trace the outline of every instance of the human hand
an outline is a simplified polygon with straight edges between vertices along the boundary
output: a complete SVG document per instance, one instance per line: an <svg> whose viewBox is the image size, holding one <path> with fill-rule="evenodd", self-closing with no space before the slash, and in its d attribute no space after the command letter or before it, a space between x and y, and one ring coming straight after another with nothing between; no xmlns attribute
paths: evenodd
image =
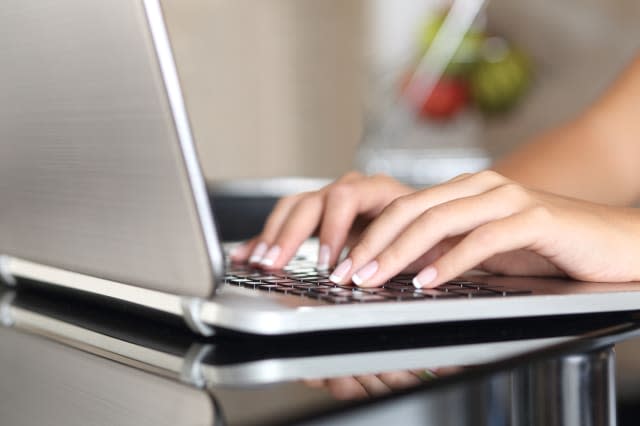
<svg viewBox="0 0 640 426"><path fill-rule="evenodd" d="M332 280L337 283L353 282L364 287L378 286L402 271L419 272L414 281L415 287L435 287L473 268L479 268L489 272L511 275L552 276L566 276L583 281L618 282L640 280L640 217L635 209L608 207L527 189L491 170L474 174L462 175L441 185L399 197L383 210L362 235L345 260L333 271Z"/></svg>
<svg viewBox="0 0 640 426"><path fill-rule="evenodd" d="M425 382L435 380L439 378L456 374L463 371L466 367L456 366L434 368L405 370L373 374L367 374L351 376L335 377L324 379L309 379L302 381L309 387L320 389L325 389L335 398L339 400L347 400L368 398L387 394L397 390L405 389L417 386Z"/></svg>
<svg viewBox="0 0 640 426"><path fill-rule="evenodd" d="M411 193L415 190L383 174L369 177L353 171L320 190L286 197L279 200L266 222L261 234L233 250L230 256L235 263L248 261L255 266L271 269L279 269L286 265L295 254L301 244L315 232L319 232L320 249L318 256L318 269L326 269L335 264L344 246L349 244L358 237L366 225L382 211L394 198Z"/></svg>
<svg viewBox="0 0 640 426"><path fill-rule="evenodd" d="M392 372L385 373L338 377L323 379L305 380L304 383L310 387L320 389L326 389L335 399L342 400L346 400L361 399L383 395L393 392L395 390L410 388L437 377L433 371L428 370L412 370Z"/></svg>

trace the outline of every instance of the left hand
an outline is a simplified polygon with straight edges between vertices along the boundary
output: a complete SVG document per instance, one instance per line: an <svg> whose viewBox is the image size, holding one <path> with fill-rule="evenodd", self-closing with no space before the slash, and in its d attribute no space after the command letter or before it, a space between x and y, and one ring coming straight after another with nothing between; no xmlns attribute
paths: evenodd
<svg viewBox="0 0 640 426"><path fill-rule="evenodd" d="M604 206L528 189L492 171L485 171L475 174L462 175L446 183L400 197L390 204L368 227L345 261L347 265L351 262L347 272L331 277L338 283L353 282L364 287L378 286L402 271L419 272L414 281L416 287L435 287L473 268L508 275L551 276L567 276L578 280L600 282L623 282L640 280L640 216L636 209ZM442 193L460 192L461 187L471 195L438 204L432 200L443 199Z"/></svg>

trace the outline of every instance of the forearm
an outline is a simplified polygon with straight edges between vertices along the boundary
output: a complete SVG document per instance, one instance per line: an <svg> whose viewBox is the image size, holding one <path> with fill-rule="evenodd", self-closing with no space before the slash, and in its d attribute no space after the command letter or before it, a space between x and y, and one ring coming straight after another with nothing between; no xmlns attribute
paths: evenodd
<svg viewBox="0 0 640 426"><path fill-rule="evenodd" d="M640 164L622 164L632 158L614 158L605 138L599 136L582 123L571 123L560 128L554 129L534 139L496 163L492 169L528 187L590 201L616 205L627 205L637 198L637 188L630 184L629 171Z"/></svg>
<svg viewBox="0 0 640 426"><path fill-rule="evenodd" d="M529 187L596 202L617 205L627 205L638 200L640 193L640 118L635 111L640 110L640 60L636 60L607 93L604 97L577 119L560 127L540 135L496 163L492 169Z"/></svg>

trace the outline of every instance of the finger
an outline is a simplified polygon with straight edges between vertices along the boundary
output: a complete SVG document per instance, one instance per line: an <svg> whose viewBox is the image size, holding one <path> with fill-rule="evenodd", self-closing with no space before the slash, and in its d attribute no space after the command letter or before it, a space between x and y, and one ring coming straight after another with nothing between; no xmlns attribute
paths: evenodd
<svg viewBox="0 0 640 426"><path fill-rule="evenodd" d="M260 266L274 269L283 267L294 255L303 241L310 237L319 224L323 209L323 197L332 186L346 182L362 179L362 175L357 172L352 172L345 175L333 183L317 191L300 194L289 204L286 199L282 207L276 209L278 215L274 215L273 222L268 222L263 235L263 245L258 244L260 258L258 262Z"/></svg>
<svg viewBox="0 0 640 426"><path fill-rule="evenodd" d="M375 375L362 375L355 377L358 382L363 386L369 396L378 396L390 393L392 389L384 383L380 378Z"/></svg>
<svg viewBox="0 0 640 426"><path fill-rule="evenodd" d="M484 172L469 176L461 176L438 186L407 196L399 198L390 204L368 228L363 235L361 240L352 250L348 259L337 267L333 274L335 283L346 283L350 281L354 271L358 271L368 263L395 239L418 215L432 207L456 199L476 195L494 188L504 183L506 179L493 172Z"/></svg>
<svg viewBox="0 0 640 426"><path fill-rule="evenodd" d="M383 373L378 375L379 379L386 385L391 389L402 389L411 387L419 385L422 381L416 375L411 372L407 371L399 371L397 372Z"/></svg>
<svg viewBox="0 0 640 426"><path fill-rule="evenodd" d="M234 262L245 262L253 251L258 241L257 237L255 237L238 245L233 248L229 253L230 259Z"/></svg>
<svg viewBox="0 0 640 426"><path fill-rule="evenodd" d="M343 377L341 378L327 379L327 386L330 392L335 398L340 400L361 399L368 397L367 392L361 383L353 377Z"/></svg>
<svg viewBox="0 0 640 426"><path fill-rule="evenodd" d="M536 207L503 219L488 223L476 229L448 252L418 274L415 279L418 287L433 288L473 268L477 265L497 254L525 248L533 248L542 242L542 231L550 221L549 213L545 208Z"/></svg>
<svg viewBox="0 0 640 426"><path fill-rule="evenodd" d="M274 208L268 217L261 233L255 238L256 242L249 258L249 263L254 264L259 264L271 244L278 234L280 229L292 210L301 198L307 194L302 193L280 199L276 204Z"/></svg>
<svg viewBox="0 0 640 426"><path fill-rule="evenodd" d="M488 222L498 220L511 215L525 208L531 202L526 190L514 184L507 184L478 195L454 200L439 205L429 209L403 230L399 237L385 249L373 260L354 273L353 279L355 283L366 287L380 285L403 270L407 265L413 262L446 238L466 233Z"/></svg>
<svg viewBox="0 0 640 426"><path fill-rule="evenodd" d="M401 273L416 273L432 263L446 253L462 239L466 235L464 234L458 236L447 238L439 242L416 260L403 269Z"/></svg>
<svg viewBox="0 0 640 426"><path fill-rule="evenodd" d="M300 199L298 203L294 206L278 234L264 255L259 266L270 269L280 269L293 257L302 243L312 235L320 222L322 216L324 200L322 192L317 192Z"/></svg>
<svg viewBox="0 0 640 426"><path fill-rule="evenodd" d="M319 236L321 246L318 259L318 268L326 269L335 263L346 243L357 217L361 215L373 217L379 213L393 198L410 192L411 188L398 185L385 176L374 176L354 181L340 182L328 189L325 198L325 206Z"/></svg>

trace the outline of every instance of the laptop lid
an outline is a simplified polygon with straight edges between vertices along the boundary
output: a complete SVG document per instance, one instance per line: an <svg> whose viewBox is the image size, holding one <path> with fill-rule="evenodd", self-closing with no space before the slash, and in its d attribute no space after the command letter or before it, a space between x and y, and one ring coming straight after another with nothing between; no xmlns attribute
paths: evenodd
<svg viewBox="0 0 640 426"><path fill-rule="evenodd" d="M159 0L7 0L0 7L0 94L0 253L49 266L170 293L208 298L225 266L196 155Z"/></svg>

